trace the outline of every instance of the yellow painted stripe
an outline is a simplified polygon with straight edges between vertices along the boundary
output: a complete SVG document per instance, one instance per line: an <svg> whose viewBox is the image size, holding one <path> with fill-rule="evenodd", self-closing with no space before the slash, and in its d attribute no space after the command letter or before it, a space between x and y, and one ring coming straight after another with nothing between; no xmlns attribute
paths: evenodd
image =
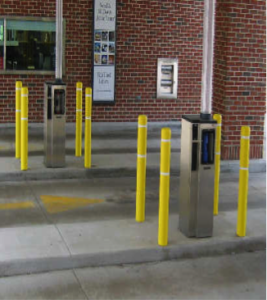
<svg viewBox="0 0 267 300"><path fill-rule="evenodd" d="M29 201L24 201L26 202L9 203L0 203L0 210L7 210L22 209L33 208L35 206L33 202Z"/></svg>
<svg viewBox="0 0 267 300"><path fill-rule="evenodd" d="M75 197L64 197L60 196L42 195L40 197L47 211L48 212L52 214L62 212L79 208L87 206L91 204L95 204L102 203L105 201L102 199L91 199Z"/></svg>

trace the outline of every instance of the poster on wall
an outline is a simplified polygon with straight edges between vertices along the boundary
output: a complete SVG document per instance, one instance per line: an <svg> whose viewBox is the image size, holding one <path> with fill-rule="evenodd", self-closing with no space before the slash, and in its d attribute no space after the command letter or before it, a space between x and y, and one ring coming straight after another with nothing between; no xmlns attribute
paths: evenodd
<svg viewBox="0 0 267 300"><path fill-rule="evenodd" d="M115 62L116 40L116 0L94 0L94 21L93 44L93 103L113 103L115 100Z"/></svg>

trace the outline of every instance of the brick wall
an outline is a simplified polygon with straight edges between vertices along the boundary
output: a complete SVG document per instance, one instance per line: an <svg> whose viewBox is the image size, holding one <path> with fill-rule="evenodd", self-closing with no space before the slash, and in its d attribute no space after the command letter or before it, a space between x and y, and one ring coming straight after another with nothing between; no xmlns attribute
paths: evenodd
<svg viewBox="0 0 267 300"><path fill-rule="evenodd" d="M266 5L265 1L233 1L217 0L216 34L215 49L214 82L214 96L213 111L223 114L222 141L222 159L235 159L239 158L240 142L240 134L241 126L248 125L251 129L251 143L250 154L251 158L261 158L263 150L264 116L266 109L266 50L265 46L266 42L266 27L265 20Z"/></svg>
<svg viewBox="0 0 267 300"><path fill-rule="evenodd" d="M193 0L176 1L172 0L163 1L159 0L149 2L141 0L117 0L117 22L116 105L96 105L93 109L93 121L136 121L139 114L144 113L148 115L149 120L178 120L183 113L198 113L200 105L201 75L203 1ZM77 81L82 81L84 86L90 86L91 80L92 20L92 1L78 0L64 0L64 17L67 23L66 42L66 75L64 80L67 84L67 96L68 121L75 121L75 86ZM29 114L30 122L41 122L42 115L43 82L52 78L45 76L12 76L0 75L0 111L4 112L0 117L0 122L13 122L15 113L14 90L15 81L21 79L29 88ZM179 77L178 100L166 100L156 99L157 57L174 57L179 59ZM38 0L34 1L2 0L0 15L39 16L55 17L55 0L49 1Z"/></svg>
<svg viewBox="0 0 267 300"><path fill-rule="evenodd" d="M66 75L63 79L67 84L67 99L68 121L75 121L75 107L76 85L76 81L82 81L85 86L90 86L91 74L91 58L92 6L92 1L85 1L64 0L63 14L66 21L66 44L65 51ZM15 114L15 80L21 80L29 89L29 122L43 122L43 86L44 82L54 80L54 76L30 75L0 75L0 123L5 123L14 122ZM5 16L22 16L45 17L55 17L55 12L56 0L37 0L33 1L7 0L1 0L0 15Z"/></svg>
<svg viewBox="0 0 267 300"><path fill-rule="evenodd" d="M136 121L139 114L145 113L151 121L179 120L182 114L192 114L200 112L203 18L204 0L153 0L149 1L139 0L117 0L117 44L116 67L116 105L94 105L93 110L93 121ZM223 143L222 152L223 158L237 158L239 150L239 133L241 125L250 125L252 129L251 152L252 157L261 157L263 138L263 117L265 110L265 2L252 0L233 1L217 0L216 36L214 82L214 113L223 113ZM92 0L64 0L64 17L66 21L66 75L63 79L67 84L67 122L75 122L75 87L77 81L82 81L84 86L90 86L91 80L92 36ZM24 85L29 86L29 122L43 122L43 83L54 77L34 75L0 75L0 123L14 122L15 110L15 80L22 80ZM156 99L157 57L174 57L179 59L179 72L178 100ZM23 0L1 0L0 15L55 17L55 0Z"/></svg>

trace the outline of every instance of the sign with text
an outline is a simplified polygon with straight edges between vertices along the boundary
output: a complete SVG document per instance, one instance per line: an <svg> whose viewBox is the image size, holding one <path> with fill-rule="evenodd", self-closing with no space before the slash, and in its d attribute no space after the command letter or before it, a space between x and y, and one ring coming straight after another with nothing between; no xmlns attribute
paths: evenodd
<svg viewBox="0 0 267 300"><path fill-rule="evenodd" d="M114 66L95 66L94 71L94 81L93 98L94 100L103 101L114 101L114 78L115 76L114 71Z"/></svg>
<svg viewBox="0 0 267 300"><path fill-rule="evenodd" d="M116 38L116 0L94 0L94 16L93 53L93 102L97 102L102 103L115 101L115 60Z"/></svg>

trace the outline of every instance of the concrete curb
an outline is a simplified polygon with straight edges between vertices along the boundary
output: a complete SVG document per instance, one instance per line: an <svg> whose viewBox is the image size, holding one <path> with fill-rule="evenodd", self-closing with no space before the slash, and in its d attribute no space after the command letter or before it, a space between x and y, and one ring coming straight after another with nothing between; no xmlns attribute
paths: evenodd
<svg viewBox="0 0 267 300"><path fill-rule="evenodd" d="M105 178L114 177L118 178L125 177L136 177L136 168L99 168L85 169L70 168L54 169L46 169L39 171L21 171L5 173L0 173L0 182L13 181L38 180L61 179L63 180L66 179ZM221 161L221 173L239 173L239 161ZM261 173L266 172L266 161L262 159L263 160L250 160L250 173ZM159 177L159 167L147 167L147 177ZM177 168L171 168L171 176L180 176L180 171L179 167Z"/></svg>
<svg viewBox="0 0 267 300"><path fill-rule="evenodd" d="M131 264L153 262L163 261L177 259L184 259L223 255L228 254L247 252L257 251L266 249L266 237L264 236L257 237L233 238L227 241L214 241L211 239L204 243L202 239L198 245L171 246L162 248L161 247L157 247L145 249L136 249L113 252L107 252L91 254L75 255L63 257L50 257L38 259L29 259L8 261L0 262L0 276L10 276L34 273L48 272L52 271L88 267L95 267L111 265Z"/></svg>
<svg viewBox="0 0 267 300"><path fill-rule="evenodd" d="M135 122L98 122L92 121L92 133L101 133L118 132L130 130L137 130L138 120L137 118ZM148 128L153 130L154 129L159 129L165 127L169 127L175 129L181 129L181 121L175 120L177 121L162 121L152 122L148 120ZM76 122L71 122L73 123L67 122L65 128L67 133L71 133L75 134L75 130ZM38 130L43 131L44 123L29 123L29 129ZM0 129L10 129L15 130L15 123L0 123ZM83 126L84 128L84 121Z"/></svg>

